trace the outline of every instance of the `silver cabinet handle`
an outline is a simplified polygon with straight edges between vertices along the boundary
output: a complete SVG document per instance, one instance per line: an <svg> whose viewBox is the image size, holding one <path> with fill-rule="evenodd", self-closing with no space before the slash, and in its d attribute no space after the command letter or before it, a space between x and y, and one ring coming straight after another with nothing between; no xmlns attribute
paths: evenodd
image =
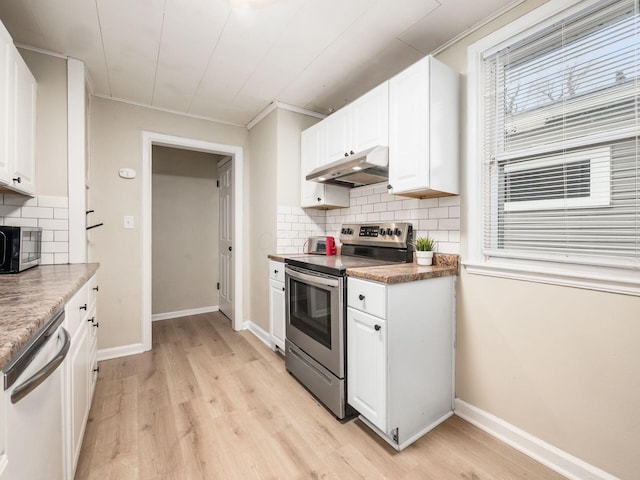
<svg viewBox="0 0 640 480"><path fill-rule="evenodd" d="M54 372L67 356L70 346L70 338L68 333L65 328L61 328L59 334L59 339L62 340L63 346L53 358L53 359L32 376L17 387L15 387L11 395L11 402L14 404L18 402L41 384Z"/></svg>

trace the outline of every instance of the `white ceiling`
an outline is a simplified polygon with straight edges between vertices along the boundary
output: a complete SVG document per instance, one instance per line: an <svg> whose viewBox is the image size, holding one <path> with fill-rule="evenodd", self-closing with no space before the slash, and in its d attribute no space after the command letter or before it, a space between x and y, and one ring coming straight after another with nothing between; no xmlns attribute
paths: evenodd
<svg viewBox="0 0 640 480"><path fill-rule="evenodd" d="M0 18L17 43L50 51L83 60L88 70L94 94L174 111L245 125L272 102L277 101L324 113L338 109L477 23L513 2L508 0L102 0L0 0Z"/></svg>

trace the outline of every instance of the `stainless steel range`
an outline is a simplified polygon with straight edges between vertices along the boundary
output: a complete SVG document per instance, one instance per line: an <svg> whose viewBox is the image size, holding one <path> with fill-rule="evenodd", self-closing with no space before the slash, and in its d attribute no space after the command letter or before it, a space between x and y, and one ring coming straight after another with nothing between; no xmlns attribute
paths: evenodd
<svg viewBox="0 0 640 480"><path fill-rule="evenodd" d="M401 263L409 263L413 261L412 239L413 235L412 225L408 223L342 224L340 239L342 250L340 256L312 255L297 256L285 259L286 303L286 368L338 418L343 419L351 413L346 401L346 302L347 294L346 269Z"/></svg>

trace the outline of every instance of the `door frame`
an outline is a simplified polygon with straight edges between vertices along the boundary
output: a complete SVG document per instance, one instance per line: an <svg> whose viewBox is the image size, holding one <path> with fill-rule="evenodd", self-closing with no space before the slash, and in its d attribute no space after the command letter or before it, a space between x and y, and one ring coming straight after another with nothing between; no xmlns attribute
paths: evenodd
<svg viewBox="0 0 640 480"><path fill-rule="evenodd" d="M243 200L241 196L243 180L243 150L240 146L221 144L195 139L175 136L144 130L141 132L142 142L142 170L141 177L142 191L141 214L142 286L141 325L142 342L144 351L151 350L152 344L152 149L153 145L184 149L229 156L231 157L234 179L234 233L233 246L235 251L239 252L243 243ZM232 328L237 331L242 330L243 320L243 259L241 255L234 255L233 260L233 266L235 278L233 303L235 312Z"/></svg>

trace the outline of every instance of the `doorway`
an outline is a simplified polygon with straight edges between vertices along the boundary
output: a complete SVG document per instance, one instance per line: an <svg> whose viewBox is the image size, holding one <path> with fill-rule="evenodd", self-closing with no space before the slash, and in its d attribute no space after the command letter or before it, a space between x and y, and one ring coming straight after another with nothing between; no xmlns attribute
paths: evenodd
<svg viewBox="0 0 640 480"><path fill-rule="evenodd" d="M143 294L141 310L142 316L141 326L142 330L141 334L144 352L150 350L152 345L151 337L152 309L152 154L153 146L158 146L183 149L228 156L230 164L232 183L232 211L234 220L231 235L231 242L229 246L233 251L240 251L243 244L242 225L242 202L241 189L243 174L243 152L242 147L230 145L219 144L198 140L172 136L153 132L142 131L142 210L141 215L142 237L142 277ZM233 315L232 328L237 331L242 329L243 307L242 285L243 279L243 258L238 255L232 255L229 267L233 271L232 280L233 296L231 300Z"/></svg>
<svg viewBox="0 0 640 480"><path fill-rule="evenodd" d="M217 311L219 304L217 285L220 273L218 262L218 200L219 194L217 186L219 159L228 157L198 151L153 145L152 150L152 321Z"/></svg>

